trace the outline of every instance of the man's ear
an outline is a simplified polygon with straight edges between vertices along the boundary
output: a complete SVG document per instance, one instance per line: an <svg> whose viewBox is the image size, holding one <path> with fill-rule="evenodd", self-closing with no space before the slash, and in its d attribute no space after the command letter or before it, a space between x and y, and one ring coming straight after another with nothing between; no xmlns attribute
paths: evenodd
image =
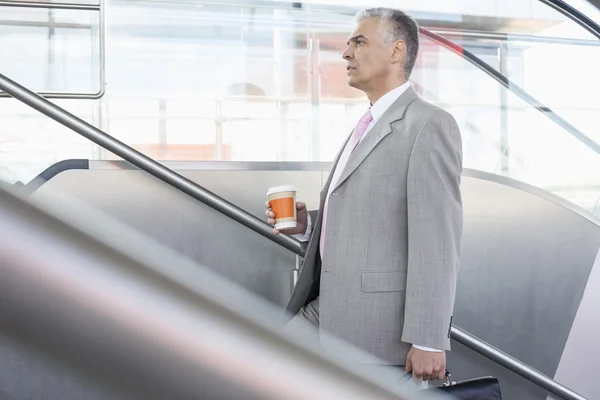
<svg viewBox="0 0 600 400"><path fill-rule="evenodd" d="M391 49L391 59L392 63L397 63L402 62L405 60L406 52L406 46L405 42L401 40L398 40L393 43L393 45Z"/></svg>

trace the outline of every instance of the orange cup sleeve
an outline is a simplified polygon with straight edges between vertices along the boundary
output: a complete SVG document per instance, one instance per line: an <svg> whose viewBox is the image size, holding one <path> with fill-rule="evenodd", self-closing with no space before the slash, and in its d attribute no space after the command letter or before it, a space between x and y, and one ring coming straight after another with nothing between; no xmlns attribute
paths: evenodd
<svg viewBox="0 0 600 400"><path fill-rule="evenodd" d="M275 219L288 218L293 218L295 215L295 206L293 197L287 197L285 198L276 199L270 201L271 208L275 215Z"/></svg>

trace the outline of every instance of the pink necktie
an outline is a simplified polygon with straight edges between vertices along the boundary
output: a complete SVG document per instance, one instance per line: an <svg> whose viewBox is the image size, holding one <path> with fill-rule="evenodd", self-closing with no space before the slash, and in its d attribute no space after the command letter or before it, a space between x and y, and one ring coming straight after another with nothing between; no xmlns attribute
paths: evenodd
<svg viewBox="0 0 600 400"><path fill-rule="evenodd" d="M366 130L373 119L370 107L359 121L344 150L339 159L329 186L327 195L324 204L322 224L320 238L320 250L321 260L323 260L325 235L327 235L326 229L328 202L330 195L345 167L351 154L359 143Z"/></svg>

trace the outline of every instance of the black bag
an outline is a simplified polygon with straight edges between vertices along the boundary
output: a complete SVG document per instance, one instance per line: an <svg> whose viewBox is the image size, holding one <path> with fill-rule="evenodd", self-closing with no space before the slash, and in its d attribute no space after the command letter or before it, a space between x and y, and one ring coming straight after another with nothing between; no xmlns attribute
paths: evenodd
<svg viewBox="0 0 600 400"><path fill-rule="evenodd" d="M441 386L425 390L435 390L440 391L458 400L502 400L498 378L484 377L457 382L452 382L450 373L446 370L445 383Z"/></svg>

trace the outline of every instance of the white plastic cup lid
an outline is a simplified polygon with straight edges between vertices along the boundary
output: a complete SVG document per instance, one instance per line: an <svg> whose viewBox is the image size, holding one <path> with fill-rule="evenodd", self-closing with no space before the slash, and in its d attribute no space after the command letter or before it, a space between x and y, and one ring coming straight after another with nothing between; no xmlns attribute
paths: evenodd
<svg viewBox="0 0 600 400"><path fill-rule="evenodd" d="M283 186L279 186L273 187L268 189L267 196L268 196L275 193L292 191L290 192L296 192L296 189L294 185L281 185Z"/></svg>

